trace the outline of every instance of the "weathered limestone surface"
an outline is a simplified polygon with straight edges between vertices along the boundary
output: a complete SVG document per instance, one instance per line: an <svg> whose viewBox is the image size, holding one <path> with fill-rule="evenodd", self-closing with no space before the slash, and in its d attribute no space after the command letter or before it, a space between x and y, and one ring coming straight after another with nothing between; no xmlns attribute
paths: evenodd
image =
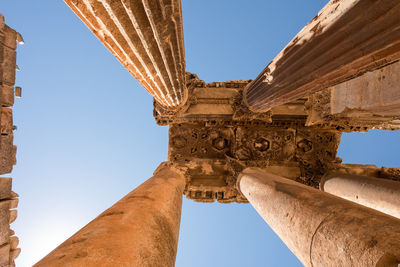
<svg viewBox="0 0 400 267"><path fill-rule="evenodd" d="M251 110L261 112L282 104L307 96L312 93L345 81L355 77L367 71L373 70L400 59L400 2L396 0L381 1L361 0L331 0L318 14L315 18L308 23L245 90L245 100Z"/></svg>
<svg viewBox="0 0 400 267"><path fill-rule="evenodd" d="M303 185L282 177L268 173L259 169L251 168L243 172L238 182L238 187L258 212L305 266L397 266L400 262L400 220L382 213Z"/></svg>
<svg viewBox="0 0 400 267"><path fill-rule="evenodd" d="M400 61L399 61L374 71L368 72L358 77L323 90L319 92L312 94L306 104L308 116L307 121L307 125L328 125L334 127L338 127L344 130L366 130L371 128L380 129L395 130L400 129Z"/></svg>
<svg viewBox="0 0 400 267"><path fill-rule="evenodd" d="M154 0L65 0L66 3L76 14L139 82L161 105L168 109L173 109L183 104L187 96L185 85L185 55L182 23L181 0L158 1Z"/></svg>
<svg viewBox="0 0 400 267"><path fill-rule="evenodd" d="M0 174L10 173L16 162L16 148L13 144L13 122L12 111L9 107L14 104L14 90L16 66L16 56L17 36L17 32L12 29L5 24L4 18L0 13L0 134Z"/></svg>
<svg viewBox="0 0 400 267"><path fill-rule="evenodd" d="M264 123L243 125L207 125L200 123L184 123L171 125L169 132L169 160L186 170L186 181L185 194L188 198L201 202L212 202L216 200L223 203L234 202L247 202L236 190L235 183L238 173L248 166L255 166L269 169L296 180L308 181L329 169L331 165L338 165L339 163L336 158L336 153L340 139L340 132L329 130L306 128L302 125L288 122L282 126L279 121L270 125Z"/></svg>
<svg viewBox="0 0 400 267"><path fill-rule="evenodd" d="M15 258L19 255L20 251L18 247L18 239L10 228L10 224L15 221L16 217L17 217L18 195L13 192L11 187L12 179L0 177L0 266L14 266L14 262Z"/></svg>
<svg viewBox="0 0 400 267"><path fill-rule="evenodd" d="M183 192L184 188L184 176L174 168L161 165L152 178L149 179L96 218L40 261L34 266L174 266L178 240Z"/></svg>
<svg viewBox="0 0 400 267"><path fill-rule="evenodd" d="M14 105L14 90L16 66L16 53L17 39L21 37L18 33L5 24L4 18L0 13L0 174L5 174L11 172L16 162L16 146L13 145L13 132L14 128L13 123L12 109L8 108ZM18 195L12 192L12 179L8 178L0 177L0 266L15 266L14 259L21 253L18 247L18 238L14 236L14 232L10 229L10 225L17 218Z"/></svg>
<svg viewBox="0 0 400 267"><path fill-rule="evenodd" d="M333 173L322 177L320 185L321 190L334 195L357 203L380 211L400 219L400 182L383 179L379 179L371 177L338 173Z"/></svg>
<svg viewBox="0 0 400 267"><path fill-rule="evenodd" d="M374 71L365 73L364 75L337 85L332 87L331 113L334 114L357 112L369 112L374 115L387 116L396 116L400 117L400 61L394 63Z"/></svg>
<svg viewBox="0 0 400 267"><path fill-rule="evenodd" d="M11 197L12 179L10 178L1 178L0 181L0 199L7 199Z"/></svg>

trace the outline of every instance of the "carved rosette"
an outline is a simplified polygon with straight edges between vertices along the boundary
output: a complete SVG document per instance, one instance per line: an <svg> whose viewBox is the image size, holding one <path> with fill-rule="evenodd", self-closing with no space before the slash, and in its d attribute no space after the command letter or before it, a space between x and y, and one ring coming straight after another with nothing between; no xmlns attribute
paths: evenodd
<svg viewBox="0 0 400 267"><path fill-rule="evenodd" d="M333 164L337 164L336 153L340 139L340 132L314 129L301 126L297 126L293 128L286 126L285 122L276 122L272 125L280 125L280 127L268 125L254 125L208 126L204 123L191 124L187 123L171 125L169 133L169 160L175 164L186 170L187 181L185 193L188 198L203 202L211 202L215 200L223 203L234 202L246 202L245 198L236 189L236 179L239 173L246 167L255 167L268 168L278 173L284 172L290 179L296 179L310 185L317 186L313 182L318 180L326 170ZM313 179L305 181L302 177L307 175ZM312 176L308 175L312 172Z"/></svg>

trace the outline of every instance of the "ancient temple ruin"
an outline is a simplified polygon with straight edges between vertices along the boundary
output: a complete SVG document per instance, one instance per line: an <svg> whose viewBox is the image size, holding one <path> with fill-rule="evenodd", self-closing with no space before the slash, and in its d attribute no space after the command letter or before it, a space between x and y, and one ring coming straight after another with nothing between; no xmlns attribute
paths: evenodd
<svg viewBox="0 0 400 267"><path fill-rule="evenodd" d="M169 126L169 151L167 161L162 163L151 178L109 208L40 261L34 266L174 266L179 233L182 196L199 202L244 203L251 204L305 266L398 266L400 262L400 169L343 163L336 155L342 132L359 132L373 129L400 130L400 1L332 0L310 21L254 80L238 80L207 83L195 74L186 72L181 2L177 0L160 1L144 0L65 0L65 2L154 98L154 119L159 126ZM12 122L3 123L3 118L8 118L9 109L3 107L1 118L2 139L12 145ZM10 266L18 251L9 233L3 243L8 245ZM16 207L15 195L9 190L2 203L9 203L5 211ZM3 74L3 90L11 90L15 80L9 82ZM3 140L0 152L15 156L15 148L3 148ZM15 53L15 32L9 48ZM8 219L1 229L8 227Z"/></svg>
<svg viewBox="0 0 400 267"><path fill-rule="evenodd" d="M23 43L22 36L17 32L5 24L5 18L0 13L0 108L0 174L3 175L11 172L16 162L16 146L13 145L13 132L16 128L13 124L13 114L12 107L14 104L14 96L21 97L21 87L15 86L15 74L17 69L16 60L16 55L17 41ZM14 266L14 259L19 255L20 251L18 247L19 239L15 235L14 231L10 228L10 224L15 221L17 216L18 194L12 191L12 179L7 177L0 177L0 266Z"/></svg>

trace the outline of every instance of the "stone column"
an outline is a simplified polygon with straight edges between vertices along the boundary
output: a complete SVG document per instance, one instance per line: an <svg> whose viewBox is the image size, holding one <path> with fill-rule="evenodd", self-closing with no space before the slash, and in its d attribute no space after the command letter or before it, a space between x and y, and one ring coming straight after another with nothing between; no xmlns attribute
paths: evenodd
<svg viewBox="0 0 400 267"><path fill-rule="evenodd" d="M238 187L258 212L289 248L300 260L306 266L398 266L400 262L400 220L382 213L334 196L321 191L266 172L260 169L250 168L243 171L238 180Z"/></svg>
<svg viewBox="0 0 400 267"><path fill-rule="evenodd" d="M184 187L184 178L182 174L172 167L160 167L153 176L96 218L49 254L34 266L169 266L174 266L177 249L181 213L182 199Z"/></svg>
<svg viewBox="0 0 400 267"><path fill-rule="evenodd" d="M321 181L320 186L321 190L334 195L357 203L380 211L396 217L400 219L400 182L389 180L349 174L339 173L335 173L324 176Z"/></svg>
<svg viewBox="0 0 400 267"><path fill-rule="evenodd" d="M88 27L150 94L165 108L173 109L183 104L187 97L185 82L185 56L182 21L181 0L167 0L163 1L151 0L63 0Z"/></svg>
<svg viewBox="0 0 400 267"><path fill-rule="evenodd" d="M400 9L400 2L396 0L379 1L361 0L331 0L292 40L259 75L247 88L244 93L245 101L251 110L261 112L303 97L315 92L353 78L364 73L378 68L400 59L400 21L399 17Z"/></svg>

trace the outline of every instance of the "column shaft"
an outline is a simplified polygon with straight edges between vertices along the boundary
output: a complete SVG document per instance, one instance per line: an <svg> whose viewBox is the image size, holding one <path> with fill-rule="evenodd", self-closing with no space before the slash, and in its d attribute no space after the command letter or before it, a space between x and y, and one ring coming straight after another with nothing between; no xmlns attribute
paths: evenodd
<svg viewBox="0 0 400 267"><path fill-rule="evenodd" d="M400 220L376 211L292 181L254 168L245 170L239 177L238 186L241 191L264 219L305 266L397 266L400 262Z"/></svg>
<svg viewBox="0 0 400 267"><path fill-rule="evenodd" d="M320 189L326 192L337 196L360 204L380 211L396 217L400 219L400 182L363 176L339 173L323 176L320 185Z"/></svg>
<svg viewBox="0 0 400 267"><path fill-rule="evenodd" d="M169 266L174 266L177 249L184 184L184 176L171 167L162 167L153 176L96 218L49 254L34 266Z"/></svg>
<svg viewBox="0 0 400 267"><path fill-rule="evenodd" d="M363 0L331 0L292 40L259 75L248 87L244 92L245 101L252 111L264 111L276 106L281 105L342 82L351 79L368 71L373 70L400 59L400 2L396 0L379 1Z"/></svg>
<svg viewBox="0 0 400 267"><path fill-rule="evenodd" d="M181 0L168 0L164 1L150 0L63 0L117 58L148 92L163 106L167 108L175 108L183 104L186 99L185 74L185 58L183 34Z"/></svg>

